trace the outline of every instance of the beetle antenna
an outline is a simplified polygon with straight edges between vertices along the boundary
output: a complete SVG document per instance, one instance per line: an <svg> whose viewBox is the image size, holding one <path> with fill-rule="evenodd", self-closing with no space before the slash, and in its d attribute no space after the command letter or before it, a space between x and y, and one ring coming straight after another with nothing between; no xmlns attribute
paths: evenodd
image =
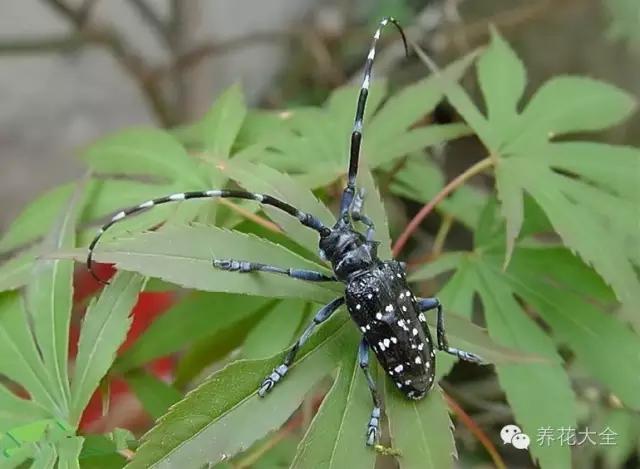
<svg viewBox="0 0 640 469"><path fill-rule="evenodd" d="M341 202L341 215L344 215L349 210L355 191L355 184L357 175L363 128L363 120L366 102L372 74L372 68L376 51L377 42L381 34L382 29L387 25L391 23L397 28L401 35L406 54L409 55L409 51L406 36L400 24L392 17L385 17L381 21L373 37L372 42L364 67L364 76L360 91L358 98L356 112L353 129L351 136L350 156L347 185L344 190Z"/></svg>

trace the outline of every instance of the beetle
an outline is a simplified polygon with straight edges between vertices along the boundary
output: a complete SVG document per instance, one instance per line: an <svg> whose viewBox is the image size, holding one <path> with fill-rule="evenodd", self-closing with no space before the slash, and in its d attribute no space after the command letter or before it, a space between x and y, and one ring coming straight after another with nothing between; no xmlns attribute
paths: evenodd
<svg viewBox="0 0 640 469"><path fill-rule="evenodd" d="M179 193L147 201L118 213L100 229L89 246L86 263L89 270L98 281L105 283L92 270L94 249L102 234L115 223L129 216L169 202L207 198L236 198L256 201L260 204L274 207L298 219L299 223L319 233L319 255L331 264L333 276L309 270L288 268L234 259L212 259L213 268L241 273L268 272L311 282L342 282L345 286L345 294L321 308L286 355L283 362L266 377L256 392L263 398L285 377L301 346L306 342L317 326L327 320L340 306L345 305L351 317L363 334L358 349L358 362L366 378L373 402L373 409L366 430L366 444L371 446L377 443L380 431L381 401L369 368L369 349L373 350L380 364L397 387L407 398L417 400L423 398L434 385L436 348L463 360L479 363L482 359L475 354L451 347L446 338L442 305L437 298L417 298L408 285L404 264L394 260L381 260L378 256L374 222L362 212L364 193L356 189L356 180L363 130L363 120L377 44L382 30L387 24L393 24L401 34L405 50L408 54L407 40L402 28L393 17L385 17L381 21L374 35L364 68L364 77L359 93L350 144L350 158L346 186L343 190L340 203L340 214L334 226L327 227L316 217L270 195L237 190L218 189ZM429 310L437 313L436 342L432 339L425 315ZM365 234L356 230L356 221L367 227Z"/></svg>

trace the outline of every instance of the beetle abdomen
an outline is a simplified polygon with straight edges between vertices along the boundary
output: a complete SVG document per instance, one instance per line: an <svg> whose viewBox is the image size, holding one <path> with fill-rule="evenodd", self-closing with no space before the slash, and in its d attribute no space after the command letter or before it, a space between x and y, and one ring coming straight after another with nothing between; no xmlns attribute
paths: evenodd
<svg viewBox="0 0 640 469"><path fill-rule="evenodd" d="M418 312L416 299L408 287L403 267L395 261L382 263L372 269L364 271L350 279L346 292L346 304L351 316L361 330L370 346L374 351L381 365L399 389L409 398L416 399L423 397L433 384L435 369L435 357L431 337L428 329L421 319L425 317Z"/></svg>

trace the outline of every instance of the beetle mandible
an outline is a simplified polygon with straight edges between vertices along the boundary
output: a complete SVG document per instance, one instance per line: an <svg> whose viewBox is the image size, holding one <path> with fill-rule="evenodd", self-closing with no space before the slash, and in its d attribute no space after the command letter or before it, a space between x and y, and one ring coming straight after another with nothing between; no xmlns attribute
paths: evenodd
<svg viewBox="0 0 640 469"><path fill-rule="evenodd" d="M118 213L100 229L90 244L86 263L89 270L98 281L106 283L97 277L92 269L94 248L102 235L110 226L128 216L168 202L205 198L235 198L251 200L277 208L298 219L303 225L319 233L319 251L322 258L330 262L334 276L330 276L314 271L288 268L234 259L212 259L214 268L242 273L267 272L285 275L302 280L316 282L338 281L345 284L345 294L321 308L279 365L264 379L257 392L263 398L286 375L299 349L307 340L317 326L327 320L343 303L363 335L358 348L358 360L367 380L373 402L373 409L366 430L366 445L375 445L379 437L381 413L381 401L369 368L369 347L373 350L380 364L402 393L408 398L417 400L425 396L434 384L435 368L435 348L470 362L481 362L479 356L449 346L446 338L442 306L437 298L417 298L408 287L404 265L394 260L383 261L378 258L374 223L362 211L363 193L356 190L356 180L363 130L363 119L377 42L384 27L392 23L400 32L406 52L408 48L404 31L393 17L385 17L380 23L374 35L364 68L364 77L357 101L356 113L351 138L347 183L342 194L338 220L333 227L326 226L316 217L270 195L236 190L211 190L179 193L147 201ZM437 342L433 342L424 313L435 310L437 315ZM355 229L354 222L359 222L368 227L364 235Z"/></svg>

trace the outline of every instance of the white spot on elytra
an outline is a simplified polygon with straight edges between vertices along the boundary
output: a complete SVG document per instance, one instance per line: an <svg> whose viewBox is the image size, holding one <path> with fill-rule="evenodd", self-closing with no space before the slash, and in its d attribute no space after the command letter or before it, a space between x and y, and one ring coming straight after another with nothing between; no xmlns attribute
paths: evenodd
<svg viewBox="0 0 640 469"><path fill-rule="evenodd" d="M402 309L405 313L407 311L407 307L403 305L402 308Z"/></svg>
<svg viewBox="0 0 640 469"><path fill-rule="evenodd" d="M385 311L390 312L388 313L392 313L394 310L393 306L390 304L386 306Z"/></svg>
<svg viewBox="0 0 640 469"><path fill-rule="evenodd" d="M399 382L396 382L396 386L399 388L403 387L401 386L403 385Z"/></svg>
<svg viewBox="0 0 640 469"><path fill-rule="evenodd" d="M407 297L411 297L411 293L408 289L405 293Z"/></svg>
<svg viewBox="0 0 640 469"><path fill-rule="evenodd" d="M381 320L383 316L382 315L380 312L377 312L375 317L377 318L375 319Z"/></svg>
<svg viewBox="0 0 640 469"><path fill-rule="evenodd" d="M424 345L425 344L421 343L419 344L418 345L418 350L422 351L424 347Z"/></svg>
<svg viewBox="0 0 640 469"><path fill-rule="evenodd" d="M405 295L404 293L401 293L399 297L401 299L403 299Z"/></svg>
<svg viewBox="0 0 640 469"><path fill-rule="evenodd" d="M415 337L418 333L418 330L415 328L412 329L412 333Z"/></svg>
<svg viewBox="0 0 640 469"><path fill-rule="evenodd" d="M430 362L426 362L426 369L429 369L430 367Z"/></svg>
<svg viewBox="0 0 640 469"><path fill-rule="evenodd" d="M426 318L423 313L419 313L418 319L422 322L426 322Z"/></svg>
<svg viewBox="0 0 640 469"><path fill-rule="evenodd" d="M389 339L391 339L391 343L392 342L395 344L397 344L398 341L396 337L394 336L393 336Z"/></svg>
<svg viewBox="0 0 640 469"><path fill-rule="evenodd" d="M417 364L421 364L422 362L420 355L419 357L418 355L415 359L415 363Z"/></svg>
<svg viewBox="0 0 640 469"><path fill-rule="evenodd" d="M405 323L404 320L401 319L397 321L398 326L399 326L403 328L405 327Z"/></svg>
<svg viewBox="0 0 640 469"><path fill-rule="evenodd" d="M370 324L367 324L366 327L367 330L371 330L371 328Z"/></svg>
<svg viewBox="0 0 640 469"><path fill-rule="evenodd" d="M384 344L386 348L389 348L390 344L390 340L387 338L386 337L383 341Z"/></svg>
<svg viewBox="0 0 640 469"><path fill-rule="evenodd" d="M405 385L409 385L411 384L411 380L409 379L404 382Z"/></svg>
<svg viewBox="0 0 640 469"><path fill-rule="evenodd" d="M397 365L394 369L394 371L398 373L402 372L404 368L402 364Z"/></svg>
<svg viewBox="0 0 640 469"><path fill-rule="evenodd" d="M384 351L385 349L385 347L383 343L382 342L378 342L378 345L381 351Z"/></svg>
<svg viewBox="0 0 640 469"><path fill-rule="evenodd" d="M360 326L360 330L363 332L367 331L365 330L367 329L363 326Z"/></svg>
<svg viewBox="0 0 640 469"><path fill-rule="evenodd" d="M355 310L360 310L361 308L361 304L357 304L355 308L357 309Z"/></svg>
<svg viewBox="0 0 640 469"><path fill-rule="evenodd" d="M368 299L372 299L373 295L372 294L368 294L367 297Z"/></svg>
<svg viewBox="0 0 640 469"><path fill-rule="evenodd" d="M399 273L397 273L396 276L398 278L402 278L402 275Z"/></svg>

